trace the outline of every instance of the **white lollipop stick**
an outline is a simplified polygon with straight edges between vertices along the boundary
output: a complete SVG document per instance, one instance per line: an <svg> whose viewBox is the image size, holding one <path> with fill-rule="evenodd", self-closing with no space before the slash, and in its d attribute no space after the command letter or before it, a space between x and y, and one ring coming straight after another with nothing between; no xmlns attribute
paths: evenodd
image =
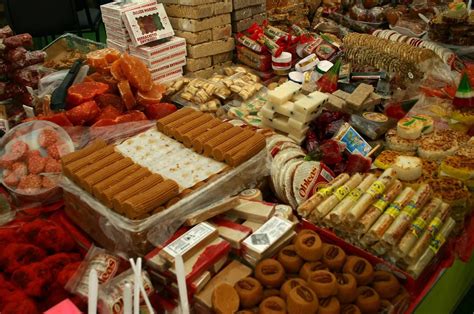
<svg viewBox="0 0 474 314"><path fill-rule="evenodd" d="M127 283L124 286L124 293L123 297L124 305L123 309L124 314L132 314L132 288L131 284Z"/></svg>
<svg viewBox="0 0 474 314"><path fill-rule="evenodd" d="M143 285L143 282L141 274L141 269L138 271L138 265L141 268L142 260L143 259L139 258L138 257L137 264L134 263L132 259L130 259L132 269L134 273L135 274L139 273L138 280L139 288L141 292L143 298L147 307L149 312L151 313L155 313L152 306L147 294Z"/></svg>
<svg viewBox="0 0 474 314"><path fill-rule="evenodd" d="M95 269L92 269L89 274L88 287L88 314L96 314L97 312L98 289L98 280L97 273Z"/></svg>
<svg viewBox="0 0 474 314"><path fill-rule="evenodd" d="M179 254L175 256L175 266L179 292L180 300L181 313L190 313L189 308L187 289L186 281L185 276L184 264L181 254L180 256Z"/></svg>

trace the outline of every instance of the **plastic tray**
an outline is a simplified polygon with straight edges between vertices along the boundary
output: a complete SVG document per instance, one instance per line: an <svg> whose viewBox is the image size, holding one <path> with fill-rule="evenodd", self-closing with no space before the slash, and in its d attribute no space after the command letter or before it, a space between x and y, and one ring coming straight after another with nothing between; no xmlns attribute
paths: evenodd
<svg viewBox="0 0 474 314"><path fill-rule="evenodd" d="M98 202L95 198L68 179L64 177L60 180L60 185L65 191L66 214L102 246L110 250L116 250L143 256L150 251L152 247L165 242L184 222L186 216L194 211L207 206L219 199L239 193L241 190L255 186L260 179L270 174L267 166L266 149L239 166L218 176L171 207L161 212L142 220L131 220L117 213Z"/></svg>

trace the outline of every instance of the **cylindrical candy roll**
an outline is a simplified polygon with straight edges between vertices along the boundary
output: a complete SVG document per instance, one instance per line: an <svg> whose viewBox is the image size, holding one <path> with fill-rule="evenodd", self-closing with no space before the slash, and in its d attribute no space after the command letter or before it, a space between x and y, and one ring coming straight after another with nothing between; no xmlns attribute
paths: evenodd
<svg viewBox="0 0 474 314"><path fill-rule="evenodd" d="M214 148L222 144L236 136L242 132L243 132L243 128L239 127L236 126L226 130L220 134L210 139L204 143L204 147L203 151L205 156L210 157Z"/></svg>
<svg viewBox="0 0 474 314"><path fill-rule="evenodd" d="M306 217L311 214L311 213L315 208L319 204L328 197L332 195L334 191L348 181L350 177L347 173L342 173L335 178L330 182L329 182L327 186L319 190L312 196L298 207L297 211L302 217Z"/></svg>
<svg viewBox="0 0 474 314"><path fill-rule="evenodd" d="M450 216L436 236L430 243L429 247L425 249L424 253L421 256L416 262L408 267L408 273L412 275L416 279L422 272L432 259L438 252L455 226L455 221Z"/></svg>
<svg viewBox="0 0 474 314"><path fill-rule="evenodd" d="M403 209L403 210L386 232L383 237L382 240L393 246L393 245L397 244L408 228L413 218L426 203L431 195L431 187L427 184L422 184L417 191L410 201Z"/></svg>
<svg viewBox="0 0 474 314"><path fill-rule="evenodd" d="M367 243L374 243L380 240L384 234L391 225L395 219L399 214L401 209L406 205L414 194L415 193L413 189L407 186L397 197L394 202L390 204L390 205L369 230L369 231L365 236Z"/></svg>
<svg viewBox="0 0 474 314"><path fill-rule="evenodd" d="M233 167L237 166L244 162L265 148L265 143L266 145L265 139L262 135L256 134L257 136L249 139L248 144L241 150L225 159L226 163Z"/></svg>
<svg viewBox="0 0 474 314"><path fill-rule="evenodd" d="M372 174L368 174L360 184L356 188L351 191L349 195L340 202L329 214L329 218L333 226L334 225L338 225L342 223L343 219L345 219L346 212L359 200L362 195L372 184L376 180L376 176Z"/></svg>
<svg viewBox="0 0 474 314"><path fill-rule="evenodd" d="M405 234L400 241L398 245L394 250L394 253L398 255L401 258L405 257L409 252L419 238L426 227L427 223L433 219L437 213L442 203L442 200L438 198L433 198L423 209L418 216L413 222Z"/></svg>
<svg viewBox="0 0 474 314"><path fill-rule="evenodd" d="M440 207L436 216L431 221L428 226L414 246L406 257L405 259L409 265L410 264L414 263L420 256L428 246L440 229L442 225L447 219L449 217L450 209L450 205L443 202Z"/></svg>
<svg viewBox="0 0 474 314"><path fill-rule="evenodd" d="M187 107L179 110L163 118L159 119L156 123L156 124L158 131L162 132L164 127L164 126L185 116L191 113L197 111L189 107Z"/></svg>
<svg viewBox="0 0 474 314"><path fill-rule="evenodd" d="M354 226L354 230L358 236L366 233L375 222L383 213L390 203L399 195L402 190L403 184L398 180L396 180L388 190L387 193L382 196L373 204L369 208L360 219L356 222Z"/></svg>
<svg viewBox="0 0 474 314"><path fill-rule="evenodd" d="M165 135L171 136L171 132L177 128L186 124L198 118L203 115L203 113L199 111L195 111L179 119L167 124L163 127L162 133L167 134Z"/></svg>
<svg viewBox="0 0 474 314"><path fill-rule="evenodd" d="M229 123L224 122L217 126L202 134L197 137L192 141L193 145L193 149L198 153L202 153L202 152L204 148L204 143L225 131L233 127L233 125Z"/></svg>
<svg viewBox="0 0 474 314"><path fill-rule="evenodd" d="M208 114L204 114L202 115L196 119L185 124L171 131L171 136L177 140L181 142L184 134L204 124L213 119L212 115Z"/></svg>
<svg viewBox="0 0 474 314"><path fill-rule="evenodd" d="M216 118L214 118L200 126L185 133L182 137L182 142L185 146L189 148L192 146L192 142L195 138L217 126L221 124L223 122L222 121Z"/></svg>
<svg viewBox="0 0 474 314"><path fill-rule="evenodd" d="M252 145L254 145L251 143L259 142L263 139L264 141L265 139L261 134L255 133L255 134L250 137L250 138L246 140L224 153L224 159L226 160L230 158L246 148L247 146Z"/></svg>
<svg viewBox="0 0 474 314"><path fill-rule="evenodd" d="M225 157L225 153L252 137L255 133L256 132L246 129L245 131L245 129L237 135L228 140L223 143L219 144L218 146L213 149L212 154L215 160L219 161L223 161Z"/></svg>
<svg viewBox="0 0 474 314"><path fill-rule="evenodd" d="M317 222L326 215L340 202L355 188L360 184L363 178L363 175L356 173L344 184L338 188L336 190L334 193L316 207L311 214L310 220L313 222Z"/></svg>
<svg viewBox="0 0 474 314"><path fill-rule="evenodd" d="M392 168L387 168L382 174L367 190L361 197L357 202L346 214L346 219L350 222L348 223L353 223L361 217L367 209L373 202L377 198L391 185L396 178L397 172Z"/></svg>

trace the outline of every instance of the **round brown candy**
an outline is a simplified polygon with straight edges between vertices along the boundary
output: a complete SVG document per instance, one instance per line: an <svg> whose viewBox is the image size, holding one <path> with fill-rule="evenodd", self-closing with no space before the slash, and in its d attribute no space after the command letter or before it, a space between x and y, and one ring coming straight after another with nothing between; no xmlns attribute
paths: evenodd
<svg viewBox="0 0 474 314"><path fill-rule="evenodd" d="M288 280L282 285L282 286L280 290L280 295L285 301L290 291L298 286L307 286L307 282L301 278L293 278Z"/></svg>
<svg viewBox="0 0 474 314"><path fill-rule="evenodd" d="M250 308L256 306L263 298L263 288L260 282L254 278L249 277L239 280L234 286L234 287L238 294L240 299L240 303L242 308Z"/></svg>
<svg viewBox="0 0 474 314"><path fill-rule="evenodd" d="M276 260L272 259L264 259L257 264L255 271L255 278L261 282L265 287L272 288L279 288L285 279L285 271L281 263Z"/></svg>
<svg viewBox="0 0 474 314"><path fill-rule="evenodd" d="M304 262L302 258L296 253L295 246L293 245L289 245L280 250L280 251L278 255L278 260L283 266L287 272L292 273L297 273L300 269L302 266Z"/></svg>
<svg viewBox="0 0 474 314"><path fill-rule="evenodd" d="M374 271L372 266L366 259L356 256L349 256L346 261L343 268L343 273L348 273L354 276L357 282L358 286L368 285L373 281Z"/></svg>
<svg viewBox="0 0 474 314"><path fill-rule="evenodd" d="M392 273L385 271L380 270L374 272L374 278L372 284L373 288L379 294L382 299L391 299L395 297L400 289L401 286L398 280Z"/></svg>
<svg viewBox="0 0 474 314"><path fill-rule="evenodd" d="M299 275L302 279L307 280L310 275L314 272L320 270L329 270L329 268L324 263L320 261L315 261L317 262L307 262L302 266L300 270Z"/></svg>
<svg viewBox="0 0 474 314"><path fill-rule="evenodd" d="M319 300L319 309L318 314L339 314L341 309L340 303L337 298L333 296L333 297L326 298L322 299Z"/></svg>
<svg viewBox="0 0 474 314"><path fill-rule="evenodd" d="M273 296L265 299L260 303L259 308L259 314L286 314L287 312L287 306L285 301L281 298L277 296Z"/></svg>
<svg viewBox="0 0 474 314"><path fill-rule="evenodd" d="M377 313L380 307L381 303L380 297L377 292L373 289L367 286L362 286L357 289L358 297L357 295L356 304L363 313Z"/></svg>
<svg viewBox="0 0 474 314"><path fill-rule="evenodd" d="M318 311L319 303L318 298L314 292L309 287L303 286L299 286L292 289L288 295L287 300L288 314L314 314Z"/></svg>
<svg viewBox="0 0 474 314"><path fill-rule="evenodd" d="M336 295L338 291L337 288L338 288L335 275L328 271L322 270L313 273L309 276L308 280L308 284L310 288L314 291L319 298L325 298Z"/></svg>
<svg viewBox="0 0 474 314"><path fill-rule="evenodd" d="M356 300L357 296L357 283L353 275L349 274L336 274L336 278L338 289L337 296L340 302L344 304L347 303L351 303Z"/></svg>
<svg viewBox="0 0 474 314"><path fill-rule="evenodd" d="M297 235L293 238L292 244L295 244L298 238L304 235L309 234L314 234L318 235L317 234L314 230L308 229L304 229L300 231L299 231Z"/></svg>
<svg viewBox="0 0 474 314"><path fill-rule="evenodd" d="M341 306L341 314L361 314L361 312L359 308L354 304L346 304Z"/></svg>
<svg viewBox="0 0 474 314"><path fill-rule="evenodd" d="M315 234L308 233L298 237L295 243L295 249L297 253L300 257L306 261L318 261L321 257L323 252L322 249L322 242L319 236Z"/></svg>
<svg viewBox="0 0 474 314"><path fill-rule="evenodd" d="M220 314L235 313L239 308L239 297L235 289L230 285L226 283L222 283L214 289L212 296L212 305L215 313Z"/></svg>
<svg viewBox="0 0 474 314"><path fill-rule="evenodd" d="M322 261L328 266L330 270L334 271L338 271L342 268L344 264L346 259L346 255L344 251L338 246L330 244L323 244L323 250Z"/></svg>

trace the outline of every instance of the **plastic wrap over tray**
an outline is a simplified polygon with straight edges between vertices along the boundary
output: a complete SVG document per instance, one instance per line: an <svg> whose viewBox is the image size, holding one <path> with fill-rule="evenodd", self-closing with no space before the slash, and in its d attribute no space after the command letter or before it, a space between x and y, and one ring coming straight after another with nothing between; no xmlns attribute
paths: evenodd
<svg viewBox="0 0 474 314"><path fill-rule="evenodd" d="M131 220L117 213L103 205L92 196L64 176L59 183L65 192L66 212L75 222L86 230L88 234L106 248L138 254L144 254L151 248L150 244L159 245L168 239L184 221L185 217L196 210L203 208L217 201L229 196L234 195L244 189L254 187L259 179L269 175L269 170L267 165L266 150L263 150L248 161L233 169L220 175L164 211L155 214L142 220Z"/></svg>

